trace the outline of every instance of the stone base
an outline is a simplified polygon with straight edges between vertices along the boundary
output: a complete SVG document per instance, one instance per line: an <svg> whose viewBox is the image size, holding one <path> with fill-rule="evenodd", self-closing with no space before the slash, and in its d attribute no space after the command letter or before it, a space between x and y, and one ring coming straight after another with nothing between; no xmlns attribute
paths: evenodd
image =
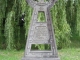
<svg viewBox="0 0 80 60"><path fill-rule="evenodd" d="M22 60L60 60L60 58L31 58L26 57L22 58Z"/></svg>

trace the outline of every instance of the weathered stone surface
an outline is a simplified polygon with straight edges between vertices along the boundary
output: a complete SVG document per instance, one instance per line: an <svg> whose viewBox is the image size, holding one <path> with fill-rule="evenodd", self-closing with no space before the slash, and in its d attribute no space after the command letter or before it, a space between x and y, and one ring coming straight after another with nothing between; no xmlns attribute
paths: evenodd
<svg viewBox="0 0 80 60"><path fill-rule="evenodd" d="M29 58L24 58L21 60L60 60L60 58L36 58L38 57L34 58L31 58L27 57Z"/></svg>
<svg viewBox="0 0 80 60"><path fill-rule="evenodd" d="M37 26L36 28L35 26L34 34L34 38L32 39L40 41L41 40L48 40L49 38L48 30L46 26Z"/></svg>
<svg viewBox="0 0 80 60"><path fill-rule="evenodd" d="M32 18L29 31L27 40L26 45L25 53L23 58L21 59L24 60L60 60L60 58L58 58L58 56L56 44L54 33L54 29L53 29L51 17L50 12L50 7L54 4L56 0L49 0L45 2L43 1L45 0L37 0L39 1L35 0L27 0L27 1L30 6L34 8L32 16ZM32 51L31 48L32 44L50 44L51 48L51 50L49 51L44 51L46 50L42 51L36 51L38 50ZM38 17L38 13L39 11L43 11L45 14L46 22L38 22L37 15Z"/></svg>

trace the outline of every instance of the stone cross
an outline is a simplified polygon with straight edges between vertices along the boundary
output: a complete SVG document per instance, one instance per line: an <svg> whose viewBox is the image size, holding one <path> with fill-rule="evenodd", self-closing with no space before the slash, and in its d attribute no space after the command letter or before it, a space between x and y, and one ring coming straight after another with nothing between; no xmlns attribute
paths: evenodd
<svg viewBox="0 0 80 60"><path fill-rule="evenodd" d="M30 26L28 36L26 44L25 53L23 58L21 59L24 60L60 60L60 58L58 58L58 56L56 44L54 33L54 29L53 29L51 16L50 12L50 8L53 6L56 1L57 0L27 0L28 4L33 8L32 21L31 19ZM32 45L35 44L35 45L42 44L46 44L50 45L51 49L52 50L32 50ZM46 19L45 22L39 22L38 19L38 13L40 12L44 12L45 18Z"/></svg>

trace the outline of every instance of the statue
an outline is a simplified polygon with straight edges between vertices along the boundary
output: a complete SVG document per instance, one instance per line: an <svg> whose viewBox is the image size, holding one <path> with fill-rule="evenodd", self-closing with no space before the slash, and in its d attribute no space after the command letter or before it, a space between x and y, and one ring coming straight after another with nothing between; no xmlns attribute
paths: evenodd
<svg viewBox="0 0 80 60"><path fill-rule="evenodd" d="M54 31L52 25L52 21L50 13L50 9L54 4L56 1L57 0L27 0L28 4L33 8L32 21L31 19L30 27L27 40L25 51L24 58L23 56L22 60L60 60L60 58L58 58L57 47L56 48L56 43L54 35ZM30 49L33 47L31 46L35 44L46 44L50 45L51 49L52 50L40 50L38 51L39 50L34 50ZM45 20L46 19L44 22L39 22L38 19L38 14L39 12L43 12L45 16Z"/></svg>

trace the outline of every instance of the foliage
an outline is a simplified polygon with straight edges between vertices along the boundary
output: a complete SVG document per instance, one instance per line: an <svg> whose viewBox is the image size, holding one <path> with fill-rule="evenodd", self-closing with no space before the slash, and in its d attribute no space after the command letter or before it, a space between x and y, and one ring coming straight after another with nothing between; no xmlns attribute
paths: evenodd
<svg viewBox="0 0 80 60"><path fill-rule="evenodd" d="M12 48L19 50L22 48L24 48L26 40L28 33L29 28L32 15L32 13L33 9L27 4L25 0L0 0L0 48L5 48L9 50L14 49ZM80 37L80 1L78 0L58 0L54 6L52 7L51 12L52 19L53 23L52 21L54 27L56 40L57 42L58 48L63 48L70 45L71 40L71 36L73 36L75 34ZM39 15L38 19L42 19L45 17L41 14L43 13L39 14ZM44 49L44 47L38 46L39 49ZM22 21L23 20L25 21Z"/></svg>
<svg viewBox="0 0 80 60"><path fill-rule="evenodd" d="M14 13L15 15L14 11L12 11L8 13L5 25L5 35L6 39L7 49L11 50L12 49L14 45L13 40L14 42Z"/></svg>
<svg viewBox="0 0 80 60"><path fill-rule="evenodd" d="M76 6L75 6L77 10L76 14L77 13L76 21L77 19L77 31L80 37L80 0L76 0L75 2Z"/></svg>
<svg viewBox="0 0 80 60"><path fill-rule="evenodd" d="M5 43L4 38L4 23L5 19L4 21L5 17L6 7L6 0L0 0L0 47L1 49L3 45L4 46L4 41ZM4 48L5 48L6 47L4 47Z"/></svg>
<svg viewBox="0 0 80 60"><path fill-rule="evenodd" d="M52 17L55 31L55 35L57 40L58 48L60 48L64 47L69 46L70 42L70 40L71 32L70 34L71 30L69 24L67 22L66 18L66 14L65 5L66 7L65 1L61 0L59 0L59 1L54 7L53 5L52 12ZM53 9L54 9L54 10L53 11ZM56 12L56 13L55 14L55 12Z"/></svg>

